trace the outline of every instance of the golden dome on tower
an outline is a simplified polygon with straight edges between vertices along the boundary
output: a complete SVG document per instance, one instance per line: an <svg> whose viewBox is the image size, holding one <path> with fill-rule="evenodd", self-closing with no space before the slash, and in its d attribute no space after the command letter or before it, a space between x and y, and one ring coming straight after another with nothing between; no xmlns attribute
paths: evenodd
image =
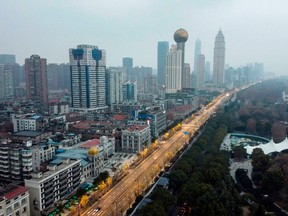
<svg viewBox="0 0 288 216"><path fill-rule="evenodd" d="M94 156L98 155L99 150L98 152L98 148L94 147L91 147L88 152L88 155Z"/></svg>

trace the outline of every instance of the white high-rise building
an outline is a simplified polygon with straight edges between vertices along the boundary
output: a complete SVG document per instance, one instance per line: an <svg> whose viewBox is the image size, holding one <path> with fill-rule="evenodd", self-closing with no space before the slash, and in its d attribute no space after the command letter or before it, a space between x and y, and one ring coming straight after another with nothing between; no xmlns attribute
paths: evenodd
<svg viewBox="0 0 288 216"><path fill-rule="evenodd" d="M13 76L12 65L8 65L0 64L0 100L2 99L6 99L14 97L13 96L14 89L13 88Z"/></svg>
<svg viewBox="0 0 288 216"><path fill-rule="evenodd" d="M190 65L189 63L185 63L184 66L184 76L183 78L184 82L182 88L189 88L191 87L190 80L191 80L190 75Z"/></svg>
<svg viewBox="0 0 288 216"><path fill-rule="evenodd" d="M105 84L106 58L106 54L105 50L100 50L97 46L89 45L78 45L76 49L70 49L69 51L71 79L71 84L72 106L74 110L100 109L106 106L106 88Z"/></svg>
<svg viewBox="0 0 288 216"><path fill-rule="evenodd" d="M198 77L197 82L198 80L197 84L197 87L203 87L203 84L204 86L206 80L205 69L205 56L201 54L199 56L198 54L197 65L197 79Z"/></svg>
<svg viewBox="0 0 288 216"><path fill-rule="evenodd" d="M106 95L107 105L122 103L123 102L122 85L123 80L122 77L122 71L119 71L115 69L110 68L106 70Z"/></svg>
<svg viewBox="0 0 288 216"><path fill-rule="evenodd" d="M172 45L170 51L167 56L166 76L166 93L176 93L177 91L182 89L182 64L182 50L178 50L176 45Z"/></svg>
<svg viewBox="0 0 288 216"><path fill-rule="evenodd" d="M225 76L224 77L225 61L225 39L221 29L220 29L217 35L216 36L214 49L214 53L213 72L213 83L216 85L223 85Z"/></svg>
<svg viewBox="0 0 288 216"><path fill-rule="evenodd" d="M198 38L195 42L195 46L194 57L194 73L197 74L198 64L198 57L201 53L201 42Z"/></svg>

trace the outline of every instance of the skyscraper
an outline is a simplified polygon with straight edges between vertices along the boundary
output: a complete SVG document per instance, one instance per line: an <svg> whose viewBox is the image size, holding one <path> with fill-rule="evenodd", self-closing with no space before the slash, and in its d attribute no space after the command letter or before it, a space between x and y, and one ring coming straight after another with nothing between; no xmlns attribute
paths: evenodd
<svg viewBox="0 0 288 216"><path fill-rule="evenodd" d="M211 76L210 72L211 74L210 69L210 62L208 61L206 61L205 66L206 81L206 82L210 82L211 81L211 77L209 76Z"/></svg>
<svg viewBox="0 0 288 216"><path fill-rule="evenodd" d="M26 83L26 95L28 100L32 100L39 103L46 104L48 101L48 94L47 73L47 60L44 58L40 58L40 56L38 55L31 55L31 57L25 59L25 63Z"/></svg>
<svg viewBox="0 0 288 216"><path fill-rule="evenodd" d="M177 91L182 89L181 81L182 75L181 73L183 65L182 64L182 50L178 50L176 45L172 45L169 53L167 56L166 76L166 93L176 93Z"/></svg>
<svg viewBox="0 0 288 216"><path fill-rule="evenodd" d="M12 66L10 65L6 65L0 64L0 100L4 99L8 99L13 97L14 90L13 85L13 75Z"/></svg>
<svg viewBox="0 0 288 216"><path fill-rule="evenodd" d="M89 45L78 45L76 49L69 49L70 66L71 82L72 108L77 109L93 109L102 108L106 106L106 92L105 81L106 59L106 54L105 50L100 50L97 46Z"/></svg>
<svg viewBox="0 0 288 216"><path fill-rule="evenodd" d="M197 63L197 87L203 87L203 84L204 86L206 80L205 67L205 56L201 54L199 56L198 54Z"/></svg>
<svg viewBox="0 0 288 216"><path fill-rule="evenodd" d="M166 93L174 93L178 91L178 90L182 90L183 86L185 86L186 81L185 80L185 67L184 63L185 57L185 43L188 39L188 35L187 31L181 28L174 33L174 39L178 46L172 45L169 53L166 58L167 58L166 67Z"/></svg>
<svg viewBox="0 0 288 216"><path fill-rule="evenodd" d="M124 68L126 74L125 79L132 80L136 80L136 79L135 75L134 77L132 73L133 65L133 58L127 57L126 57L122 59L123 68Z"/></svg>
<svg viewBox="0 0 288 216"><path fill-rule="evenodd" d="M195 46L194 57L194 73L197 74L198 74L197 70L198 66L197 65L198 61L198 57L201 53L201 42L198 38L195 42Z"/></svg>
<svg viewBox="0 0 288 216"><path fill-rule="evenodd" d="M181 66L181 89L183 88L185 81L185 77L184 73L185 73L184 67L185 59L185 42L187 41L188 37L188 33L185 29L179 28L174 34L174 39L177 44L177 49L182 51Z"/></svg>
<svg viewBox="0 0 288 216"><path fill-rule="evenodd" d="M191 79L190 76L190 64L186 63L184 65L184 83L182 87L183 88L189 88L191 87L190 80Z"/></svg>
<svg viewBox="0 0 288 216"><path fill-rule="evenodd" d="M213 72L213 83L216 85L223 85L224 83L224 78L225 60L225 39L221 30L221 28L216 36L214 50Z"/></svg>
<svg viewBox="0 0 288 216"><path fill-rule="evenodd" d="M122 73L121 71L114 68L110 68L106 70L106 100L107 100L106 104L108 105L121 103L123 102L122 81L123 83L122 77Z"/></svg>
<svg viewBox="0 0 288 216"><path fill-rule="evenodd" d="M169 43L166 41L160 41L159 43L158 41L157 54L157 83L160 85L165 85L166 83L166 57L169 51Z"/></svg>
<svg viewBox="0 0 288 216"><path fill-rule="evenodd" d="M0 64L15 64L16 62L16 58L14 54L0 54Z"/></svg>
<svg viewBox="0 0 288 216"><path fill-rule="evenodd" d="M123 65L124 68L132 69L133 67L133 58L127 57L126 57L122 59L123 63L122 61Z"/></svg>
<svg viewBox="0 0 288 216"><path fill-rule="evenodd" d="M137 87L137 81L132 82L128 80L129 81L125 81L122 86L123 97L123 101L127 102L130 101L128 102L134 101L132 102L137 102L137 92L138 94Z"/></svg>

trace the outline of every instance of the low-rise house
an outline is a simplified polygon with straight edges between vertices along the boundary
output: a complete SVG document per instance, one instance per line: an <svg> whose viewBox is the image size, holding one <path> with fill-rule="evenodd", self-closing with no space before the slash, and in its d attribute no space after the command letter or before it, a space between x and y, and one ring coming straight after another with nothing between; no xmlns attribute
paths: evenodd
<svg viewBox="0 0 288 216"><path fill-rule="evenodd" d="M149 125L131 125L133 126L128 126L126 129L122 130L122 151L125 152L134 153L138 153L144 150L144 148L149 146L151 144L150 127Z"/></svg>

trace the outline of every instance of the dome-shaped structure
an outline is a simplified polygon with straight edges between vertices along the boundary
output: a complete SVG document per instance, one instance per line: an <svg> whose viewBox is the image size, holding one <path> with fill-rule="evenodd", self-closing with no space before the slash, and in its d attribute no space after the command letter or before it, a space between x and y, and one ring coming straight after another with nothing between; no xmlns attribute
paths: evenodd
<svg viewBox="0 0 288 216"><path fill-rule="evenodd" d="M188 32L184 29L181 28L177 30L174 34L174 39L176 43L186 42L188 39Z"/></svg>
<svg viewBox="0 0 288 216"><path fill-rule="evenodd" d="M98 155L98 148L95 147L91 147L88 152L88 155L94 156Z"/></svg>

